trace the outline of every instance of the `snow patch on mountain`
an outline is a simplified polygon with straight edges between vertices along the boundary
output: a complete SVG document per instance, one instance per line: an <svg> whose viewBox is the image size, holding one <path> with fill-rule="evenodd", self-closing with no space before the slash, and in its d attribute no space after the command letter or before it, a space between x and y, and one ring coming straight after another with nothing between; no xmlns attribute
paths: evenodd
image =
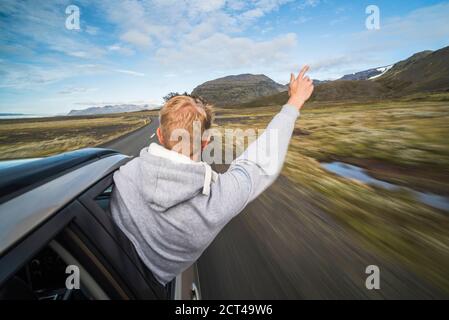
<svg viewBox="0 0 449 320"><path fill-rule="evenodd" d="M386 67L377 68L376 70L380 72L380 73L374 76L369 78L368 80L372 80L380 77L390 70L394 65L393 63L393 65L385 66Z"/></svg>

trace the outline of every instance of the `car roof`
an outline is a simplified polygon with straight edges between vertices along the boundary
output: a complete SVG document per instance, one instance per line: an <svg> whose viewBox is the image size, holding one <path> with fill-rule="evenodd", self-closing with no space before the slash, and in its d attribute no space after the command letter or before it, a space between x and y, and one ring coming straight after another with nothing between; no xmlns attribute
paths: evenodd
<svg viewBox="0 0 449 320"><path fill-rule="evenodd" d="M59 175L82 165L98 159L119 153L115 150L96 148L86 148L49 157L42 158L31 161L24 161L16 165L11 165L1 168L0 166L0 175L2 178L0 182L0 204L22 193L19 191L24 191L28 190L33 186L52 179Z"/></svg>
<svg viewBox="0 0 449 320"><path fill-rule="evenodd" d="M62 209L90 187L131 159L129 157L112 150L102 149L84 149L34 161L0 171L0 175L6 170L8 174L7 179L0 181L3 191L10 195L9 199L0 198L0 256L29 233ZM14 181L14 174L17 174L18 181ZM17 189L17 193L11 193L13 189ZM5 180L9 181L8 185Z"/></svg>
<svg viewBox="0 0 449 320"><path fill-rule="evenodd" d="M26 158L24 159L6 160L1 160L0 163L0 173L4 169L22 164L40 159L42 158Z"/></svg>

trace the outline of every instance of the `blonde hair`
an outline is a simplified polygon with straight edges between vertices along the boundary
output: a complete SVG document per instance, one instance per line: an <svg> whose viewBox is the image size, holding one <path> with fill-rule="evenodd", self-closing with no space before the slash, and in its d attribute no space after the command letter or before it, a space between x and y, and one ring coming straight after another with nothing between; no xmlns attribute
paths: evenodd
<svg viewBox="0 0 449 320"><path fill-rule="evenodd" d="M172 149L179 141L172 141L172 132L177 129L182 129L187 131L190 136L190 146L193 146L194 132L193 126L196 121L201 125L201 138L206 130L210 129L213 119L213 113L212 106L199 97L184 95L176 96L168 100L161 109L159 114L160 126L165 148Z"/></svg>

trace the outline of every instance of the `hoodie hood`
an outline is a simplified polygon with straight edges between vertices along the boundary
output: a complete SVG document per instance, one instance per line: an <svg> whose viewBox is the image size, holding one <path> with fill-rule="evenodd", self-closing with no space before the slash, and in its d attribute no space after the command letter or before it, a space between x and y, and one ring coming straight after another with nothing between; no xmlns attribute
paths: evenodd
<svg viewBox="0 0 449 320"><path fill-rule="evenodd" d="M145 202L153 209L160 212L164 212L177 204L184 202L200 194L204 196L209 196L210 190L210 184L217 180L217 175L206 162L196 162L185 156L153 143L147 148L141 149L140 156L132 166L126 166L122 168L123 173L131 179L136 186L134 191L139 193Z"/></svg>

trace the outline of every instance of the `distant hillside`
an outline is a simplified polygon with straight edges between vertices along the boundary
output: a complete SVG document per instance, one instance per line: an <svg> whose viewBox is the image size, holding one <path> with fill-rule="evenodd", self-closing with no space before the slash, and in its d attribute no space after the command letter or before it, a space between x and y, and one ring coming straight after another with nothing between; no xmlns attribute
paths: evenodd
<svg viewBox="0 0 449 320"><path fill-rule="evenodd" d="M379 100L387 98L394 98L412 95L417 93L436 92L449 92L449 47L444 48L436 51L425 51L415 54L409 58L387 67L372 69L356 74L354 78L360 80L350 80L350 75L339 80L324 82L315 82L315 90L311 100L319 102L350 101L361 102L371 100ZM240 104L236 104L235 107L247 107L267 105L279 105L284 103L288 100L288 96L287 92L282 92L266 97L261 97L257 98L252 101ZM382 69L380 74L374 75L370 74L370 70L376 70Z"/></svg>
<svg viewBox="0 0 449 320"><path fill-rule="evenodd" d="M350 100L363 102L363 101L380 99L389 97L385 89L381 84L375 83L373 81L363 80L358 81L354 80L335 80L337 81L326 82L315 85L315 91L310 101L323 101L327 102L334 101L345 101ZM275 105L283 105L288 99L288 92L282 92L274 95L259 98L252 101L241 104L237 104L233 107L251 107Z"/></svg>
<svg viewBox="0 0 449 320"><path fill-rule="evenodd" d="M418 53L408 59L398 63L382 77L376 79L376 82L381 84L391 91L391 95L399 96L421 92L434 92L449 91L449 47L444 48L436 51L426 51Z"/></svg>
<svg viewBox="0 0 449 320"><path fill-rule="evenodd" d="M248 102L260 97L272 95L287 90L287 87L276 82L264 75L241 74L243 75L237 75L229 76L206 82L193 89L192 94L201 96L218 106L234 105L233 104Z"/></svg>
<svg viewBox="0 0 449 320"><path fill-rule="evenodd" d="M123 104L120 105L108 105L101 107L90 107L85 109L79 110L71 110L68 114L68 116L93 115L102 114L120 113L146 110L151 108L148 104L143 105Z"/></svg>
<svg viewBox="0 0 449 320"><path fill-rule="evenodd" d="M316 101L328 101L351 100L360 101L399 97L416 93L429 92L440 92L449 90L449 46L434 52L430 51L425 51L415 54L409 58L387 67L379 68L382 73L369 77L370 70L355 74L361 80L339 80L330 82L317 86L313 98Z"/></svg>
<svg viewBox="0 0 449 320"><path fill-rule="evenodd" d="M369 80L337 80L317 86L311 101L330 101L351 100L362 101L387 98L390 92L382 84Z"/></svg>

